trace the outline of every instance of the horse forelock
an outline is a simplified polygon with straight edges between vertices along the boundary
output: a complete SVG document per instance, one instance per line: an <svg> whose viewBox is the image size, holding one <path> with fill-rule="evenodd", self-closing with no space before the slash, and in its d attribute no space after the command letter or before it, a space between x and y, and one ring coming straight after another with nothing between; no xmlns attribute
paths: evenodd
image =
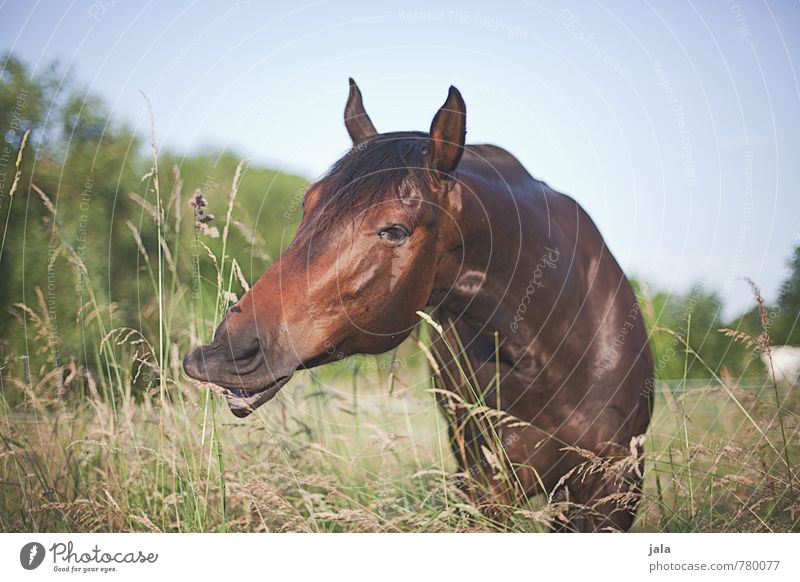
<svg viewBox="0 0 800 582"><path fill-rule="evenodd" d="M379 135L355 146L331 167L315 186L320 192L312 210L304 220L303 228L314 234L321 234L330 230L333 226L353 219L366 209L389 199L404 199L410 191L420 192L426 183L428 134L420 132L399 132Z"/></svg>

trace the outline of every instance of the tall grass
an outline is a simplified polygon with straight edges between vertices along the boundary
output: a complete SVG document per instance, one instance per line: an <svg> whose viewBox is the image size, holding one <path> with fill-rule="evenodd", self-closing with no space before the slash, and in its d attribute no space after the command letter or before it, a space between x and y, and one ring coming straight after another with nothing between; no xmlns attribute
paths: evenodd
<svg viewBox="0 0 800 582"><path fill-rule="evenodd" d="M426 316L418 334L388 358L359 357L300 375L275 400L244 421L233 418L216 388L185 378L180 361L189 345L208 340L226 307L247 287L237 257L228 256L226 243L243 166L232 176L219 256L206 243L216 233L198 216L186 216L187 200L178 174L173 191L163 197L159 184L158 149L153 133L153 166L135 200L141 205L143 217L156 225L157 239L146 246L140 225L128 224L153 301L140 306L142 324L135 328L116 326L115 305L98 301L87 267L59 231L58 218L46 192L39 190L41 201L52 213L46 225L85 296L76 315L89 348L84 359L70 352L53 331L41 292L38 305L17 305L18 316L30 328L29 349L45 352L57 348L72 358L49 358L47 367L31 370L23 347L9 349L0 365L0 445L0 530L9 531L544 531L569 508L551 495L525 500L517 475L502 446L502 426L522 422L486 405L488 390L502 390L499 369L489 386L479 386L458 338ZM795 387L780 386L771 375L756 383L708 368L712 381L692 384L685 378L657 384L656 405L645 447L646 479L636 529L646 531L797 531L800 511L796 490L800 401ZM469 447L457 414L443 415L436 405L437 395L478 426L494 476L491 483L458 471L456 457ZM441 394L432 381L437 373L426 341L429 333L441 334L467 393ZM676 342L685 356L702 360L684 336L672 330L653 329L653 343ZM768 329L763 338L749 338L736 331L723 332L769 355ZM210 256L213 272L198 272L197 253ZM613 470L588 455L585 470ZM210 297L193 291L195 280L214 289ZM196 219L189 249L181 229ZM11 391L25 395L21 403L12 407ZM453 456L448 426L457 445Z"/></svg>

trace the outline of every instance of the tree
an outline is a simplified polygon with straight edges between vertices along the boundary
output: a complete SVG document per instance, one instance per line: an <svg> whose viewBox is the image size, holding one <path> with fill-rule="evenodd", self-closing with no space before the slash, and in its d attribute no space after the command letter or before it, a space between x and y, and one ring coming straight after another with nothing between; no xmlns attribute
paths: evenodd
<svg viewBox="0 0 800 582"><path fill-rule="evenodd" d="M777 301L778 312L774 322L771 334L775 345L800 345L800 244L794 247L792 256L788 262L790 272L789 276L782 286Z"/></svg>
<svg viewBox="0 0 800 582"><path fill-rule="evenodd" d="M3 242L0 266L0 370L1 376L35 378L71 361L97 371L99 347L111 329L133 328L158 339L161 324L153 260L165 245L170 247L162 308L181 341L188 341L195 320L187 315L196 303L200 322L213 321L217 304L201 297L216 297L218 281L241 294L241 278L252 283L289 241L301 215L305 179L246 163L238 185L225 252L224 273L216 275L217 262L222 253L221 239L208 236L195 245L194 216L187 202L201 188L212 213L218 216L219 231L223 231L231 184L241 157L228 152L208 151L190 156L177 155L162 148L158 165L159 189L163 206L162 239L158 236L155 215L156 198L148 136L138 137L131 128L113 119L103 100L70 82L59 84L66 76L56 63L34 75L29 66L10 54L0 64L0 145L0 238ZM9 195L24 131L31 130L23 155L19 185L12 199ZM153 375L138 374L143 388ZM237 266L235 278L232 265L235 258ZM190 297L196 290L200 300ZM119 360L131 365L129 357Z"/></svg>

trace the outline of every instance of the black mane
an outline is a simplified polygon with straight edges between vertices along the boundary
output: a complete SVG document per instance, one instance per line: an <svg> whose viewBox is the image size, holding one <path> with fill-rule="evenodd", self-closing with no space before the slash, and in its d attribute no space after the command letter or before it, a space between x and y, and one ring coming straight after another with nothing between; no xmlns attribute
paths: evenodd
<svg viewBox="0 0 800 582"><path fill-rule="evenodd" d="M402 183L422 188L425 182L427 169L426 163L429 138L426 132L397 132L378 135L354 147L331 167L325 176L320 180L321 190L312 215L308 218L314 231L326 230L339 218L350 216L391 196L400 197Z"/></svg>

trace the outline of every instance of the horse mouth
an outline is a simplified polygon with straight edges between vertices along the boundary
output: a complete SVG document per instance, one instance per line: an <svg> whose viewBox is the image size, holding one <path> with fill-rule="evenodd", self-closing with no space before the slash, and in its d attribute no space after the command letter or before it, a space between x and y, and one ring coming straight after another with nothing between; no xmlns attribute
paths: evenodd
<svg viewBox="0 0 800 582"><path fill-rule="evenodd" d="M231 370L231 360L214 344L210 346L200 346L189 351L184 359L184 371L190 378L220 386L232 413L237 417L243 418L253 413L256 409L272 399L291 378L296 370L294 366L273 371L268 368L259 354L254 358L234 362L236 370Z"/></svg>
<svg viewBox="0 0 800 582"><path fill-rule="evenodd" d="M253 390L230 387L223 386L225 397L232 413L239 418L243 418L248 416L253 413L256 409L272 399L287 382L291 379L292 375L288 375L273 382L262 388L257 390Z"/></svg>

